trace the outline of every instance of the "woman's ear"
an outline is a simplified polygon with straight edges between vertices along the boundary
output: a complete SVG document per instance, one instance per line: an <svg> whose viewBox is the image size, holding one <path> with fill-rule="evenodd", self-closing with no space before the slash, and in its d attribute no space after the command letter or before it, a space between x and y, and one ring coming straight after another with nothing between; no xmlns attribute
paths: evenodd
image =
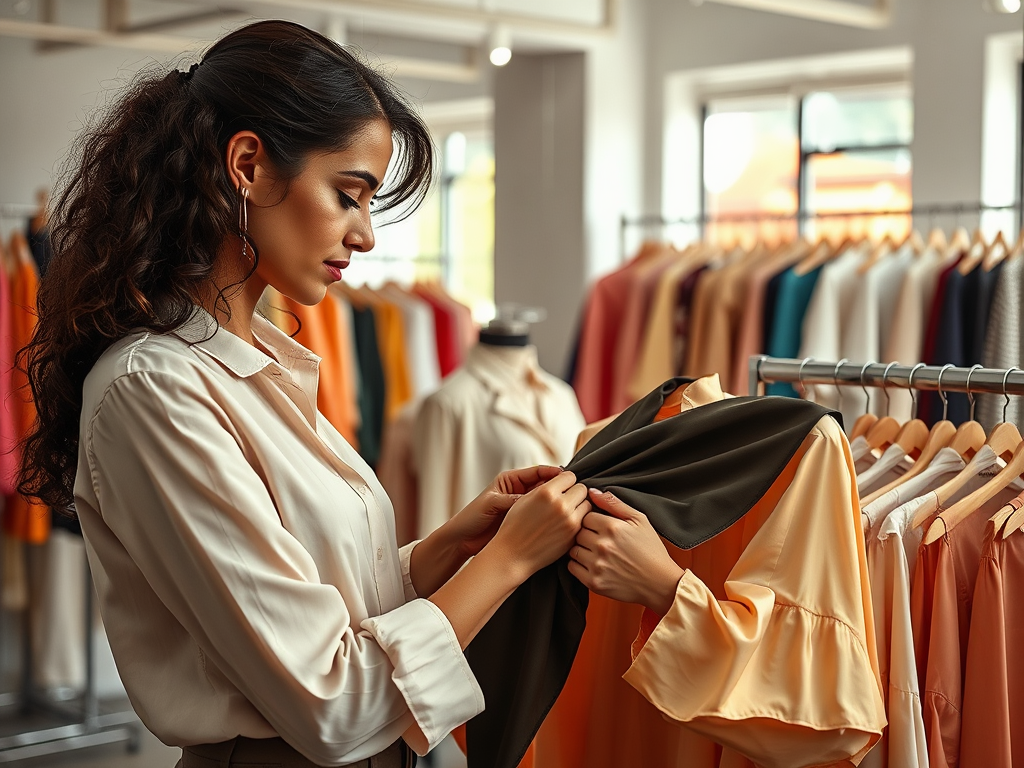
<svg viewBox="0 0 1024 768"><path fill-rule="evenodd" d="M257 175L257 167L264 161L265 153L261 140L254 132L246 130L238 132L230 138L227 144L225 157L228 175L232 185L236 190L242 186L249 187L255 182Z"/></svg>

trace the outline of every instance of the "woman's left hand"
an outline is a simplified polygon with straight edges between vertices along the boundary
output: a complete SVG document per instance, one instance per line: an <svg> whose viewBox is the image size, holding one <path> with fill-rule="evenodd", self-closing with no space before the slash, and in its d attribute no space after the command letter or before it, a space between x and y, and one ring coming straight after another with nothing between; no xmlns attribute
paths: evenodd
<svg viewBox="0 0 1024 768"><path fill-rule="evenodd" d="M541 465L523 469L506 471L499 474L488 488L449 521L453 538L458 542L460 554L464 559L478 554L496 533L509 509L521 496L560 474L561 468Z"/></svg>
<svg viewBox="0 0 1024 768"><path fill-rule="evenodd" d="M608 514L593 511L586 515L575 545L569 551L569 571L593 592L619 601L641 604L662 616L667 613L673 602L677 585L684 570L671 558L659 536L643 513L629 506L610 493L602 493L592 489L590 495L591 504Z"/></svg>

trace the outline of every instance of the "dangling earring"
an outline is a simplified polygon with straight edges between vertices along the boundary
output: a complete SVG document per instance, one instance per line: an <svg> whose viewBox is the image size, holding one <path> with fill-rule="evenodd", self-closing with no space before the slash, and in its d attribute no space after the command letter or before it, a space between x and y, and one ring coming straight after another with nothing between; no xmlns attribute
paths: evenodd
<svg viewBox="0 0 1024 768"><path fill-rule="evenodd" d="M238 221L239 236L242 242L242 258L252 263L252 259L248 253L247 211L247 202L249 195L249 189L239 186L239 223Z"/></svg>

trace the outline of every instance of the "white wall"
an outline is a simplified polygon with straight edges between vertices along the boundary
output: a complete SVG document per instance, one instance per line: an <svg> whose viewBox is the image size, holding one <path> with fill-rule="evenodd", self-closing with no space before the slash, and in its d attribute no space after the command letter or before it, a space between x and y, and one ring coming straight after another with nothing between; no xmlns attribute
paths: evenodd
<svg viewBox="0 0 1024 768"><path fill-rule="evenodd" d="M893 0L893 23L886 29L868 31L710 3L697 6L678 0L649 0L647 36L650 59L647 86L649 101L646 124L644 201L647 212L658 212L662 209L663 170L664 84L670 74L700 69L880 49L909 49L913 64L911 77L915 111L915 135L913 145L913 178L915 203L979 201L982 191L982 159L986 48L988 37L999 34L1024 36L1021 13L1005 15L986 12L982 0ZM679 182L693 185L688 194L696 196L700 179L685 172Z"/></svg>

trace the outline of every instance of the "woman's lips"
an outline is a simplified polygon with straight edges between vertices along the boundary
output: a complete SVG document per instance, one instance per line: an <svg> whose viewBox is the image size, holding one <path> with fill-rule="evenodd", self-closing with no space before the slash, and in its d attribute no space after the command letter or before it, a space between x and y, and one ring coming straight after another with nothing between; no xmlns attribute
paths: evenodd
<svg viewBox="0 0 1024 768"><path fill-rule="evenodd" d="M331 261L323 262L333 281L340 281L342 278L342 271L349 265L349 261L333 260Z"/></svg>

